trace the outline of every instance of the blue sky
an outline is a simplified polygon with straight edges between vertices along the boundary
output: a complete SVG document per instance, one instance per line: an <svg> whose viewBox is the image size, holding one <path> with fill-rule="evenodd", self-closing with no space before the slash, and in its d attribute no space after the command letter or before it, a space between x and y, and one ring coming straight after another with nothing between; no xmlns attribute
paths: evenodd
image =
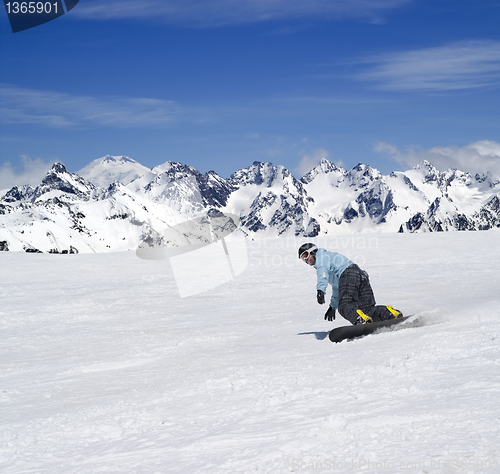
<svg viewBox="0 0 500 474"><path fill-rule="evenodd" d="M142 0L81 0L71 12L49 23L13 35L5 11L0 16L0 188L37 181L52 162L59 161L75 172L93 160L107 154L128 156L149 167L171 160L189 164L204 172L213 169L223 177L258 160L286 166L298 178L324 156L349 169L359 162L367 163L385 173L407 169L423 159L429 159L442 169L452 166L473 171L500 170L500 0Z"/></svg>

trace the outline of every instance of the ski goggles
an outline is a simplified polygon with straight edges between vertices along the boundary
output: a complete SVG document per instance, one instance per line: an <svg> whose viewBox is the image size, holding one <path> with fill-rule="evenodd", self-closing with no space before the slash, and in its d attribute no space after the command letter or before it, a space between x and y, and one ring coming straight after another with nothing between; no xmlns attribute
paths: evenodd
<svg viewBox="0 0 500 474"><path fill-rule="evenodd" d="M304 261L306 261L312 253L318 250L318 248L319 247L315 246L307 250L302 253L301 254L299 258Z"/></svg>

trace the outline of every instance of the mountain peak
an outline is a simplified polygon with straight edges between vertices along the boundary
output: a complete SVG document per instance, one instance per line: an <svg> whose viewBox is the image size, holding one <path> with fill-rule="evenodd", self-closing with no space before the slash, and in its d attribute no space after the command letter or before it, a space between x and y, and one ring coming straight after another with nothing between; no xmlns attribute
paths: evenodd
<svg viewBox="0 0 500 474"><path fill-rule="evenodd" d="M90 195L88 194L95 189L94 185L78 175L69 172L62 163L55 163L43 179L40 186L37 187L35 193L37 198L52 191L57 191L69 195L82 197Z"/></svg>
<svg viewBox="0 0 500 474"><path fill-rule="evenodd" d="M106 155L106 156L100 159L101 160L101 164L118 164L133 163L137 163L136 161L128 157L124 156L118 156Z"/></svg>
<svg viewBox="0 0 500 474"><path fill-rule="evenodd" d="M329 173L336 173L345 174L345 170L339 167L334 163L327 159L328 158L323 157L317 165L301 178L301 183L308 184L312 182L316 176L323 174L325 175Z"/></svg>
<svg viewBox="0 0 500 474"><path fill-rule="evenodd" d="M380 179L382 176L378 170L373 168L367 164L359 163L349 171L347 175L348 175L349 179L358 181L366 184L367 183L376 179Z"/></svg>
<svg viewBox="0 0 500 474"><path fill-rule="evenodd" d="M93 161L76 173L99 187L106 188L115 181L118 181L125 185L137 178L145 175L150 170L129 157L123 156L117 156L107 155Z"/></svg>
<svg viewBox="0 0 500 474"><path fill-rule="evenodd" d="M56 162L49 171L48 174L55 173L68 173L67 169L65 167L62 163Z"/></svg>
<svg viewBox="0 0 500 474"><path fill-rule="evenodd" d="M442 173L428 161L425 160L415 166L412 170L420 172L424 178L424 182L428 183L431 182L441 183L443 179L444 173Z"/></svg>
<svg viewBox="0 0 500 474"><path fill-rule="evenodd" d="M280 170L284 172L285 168L283 167L276 166L269 162L263 162L255 161L250 167L242 169L233 174L230 179L233 184L238 186L251 184L271 186L276 178L277 178Z"/></svg>
<svg viewBox="0 0 500 474"><path fill-rule="evenodd" d="M423 160L423 161L419 163L411 169L416 170L425 170L434 172L438 172L437 168L436 168L427 160Z"/></svg>
<svg viewBox="0 0 500 474"><path fill-rule="evenodd" d="M69 179L71 180L72 173L70 173L62 163L56 162L49 170L46 174L41 183L43 185L49 185L57 181L66 181Z"/></svg>
<svg viewBox="0 0 500 474"><path fill-rule="evenodd" d="M318 172L327 173L339 171L342 171L342 168L339 168L337 165L326 158L322 158L317 166L310 171L312 171L317 170Z"/></svg>

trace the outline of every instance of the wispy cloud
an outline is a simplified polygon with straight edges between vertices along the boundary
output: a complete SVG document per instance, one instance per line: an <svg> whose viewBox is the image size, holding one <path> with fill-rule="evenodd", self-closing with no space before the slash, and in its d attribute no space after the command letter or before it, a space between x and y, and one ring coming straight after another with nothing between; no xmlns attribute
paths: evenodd
<svg viewBox="0 0 500 474"><path fill-rule="evenodd" d="M290 108L326 105L386 104L388 99L356 97L284 97L264 97L259 100L229 100L213 102L206 100L198 104L186 104L171 100L152 98L106 96L102 97L77 95L52 91L23 88L0 83L0 123L9 124L31 124L55 129L64 128L86 129L96 127L130 128L147 127L159 129L176 127L185 124L204 126L223 123L233 124L243 118L268 116L281 117L290 115Z"/></svg>
<svg viewBox="0 0 500 474"><path fill-rule="evenodd" d="M396 91L447 91L500 85L500 41L464 41L438 47L391 53L369 57L360 61L360 65L368 65L367 69L356 75L357 79L374 83L378 89Z"/></svg>
<svg viewBox="0 0 500 474"><path fill-rule="evenodd" d="M429 161L440 170L444 170L450 168L458 169L472 173L484 173L489 171L495 176L500 176L500 143L493 141L485 140L481 140L463 147L453 146L437 146L426 150L416 147L411 147L401 152L395 145L381 142L375 144L374 147L376 151L382 154L388 155L402 165L408 167L412 167L425 160Z"/></svg>
<svg viewBox="0 0 500 474"><path fill-rule="evenodd" d="M56 128L99 126L119 127L123 128L148 126L153 127L169 127L180 121L206 121L207 119L199 109L183 107L174 101L146 98L134 98L112 97L99 98L87 96L81 96L49 91L44 91L14 87L6 85L0 85L0 121L4 123L35 124Z"/></svg>
<svg viewBox="0 0 500 474"><path fill-rule="evenodd" d="M75 9L73 14L81 18L100 19L150 18L167 22L200 27L211 27L260 22L274 20L291 20L313 18L332 18L336 19L351 18L357 18L373 22L381 22L383 13L388 10L409 3L414 0L140 0L109 0L105 2L94 0L89 0Z"/></svg>

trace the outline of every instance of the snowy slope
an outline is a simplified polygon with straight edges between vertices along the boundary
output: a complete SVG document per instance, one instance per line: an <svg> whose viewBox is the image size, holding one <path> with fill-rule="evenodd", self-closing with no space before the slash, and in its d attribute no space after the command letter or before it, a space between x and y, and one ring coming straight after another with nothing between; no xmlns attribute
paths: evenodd
<svg viewBox="0 0 500 474"><path fill-rule="evenodd" d="M166 473L262 473L341 472L441 474L499 472L498 444L500 372L499 230L466 233L372 234L316 239L319 244L346 254L368 270L379 303L391 303L404 312L423 315L428 325L371 336L335 345L325 339L328 330L343 323L339 317L333 324L323 320L324 308L316 304L314 271L296 259L296 249L303 239L284 239L248 242L249 266L239 277L205 294L179 299L168 261L141 261L131 252L100 254L55 255L0 252L1 305L0 472L8 474L27 472L57 474L109 472Z"/></svg>

